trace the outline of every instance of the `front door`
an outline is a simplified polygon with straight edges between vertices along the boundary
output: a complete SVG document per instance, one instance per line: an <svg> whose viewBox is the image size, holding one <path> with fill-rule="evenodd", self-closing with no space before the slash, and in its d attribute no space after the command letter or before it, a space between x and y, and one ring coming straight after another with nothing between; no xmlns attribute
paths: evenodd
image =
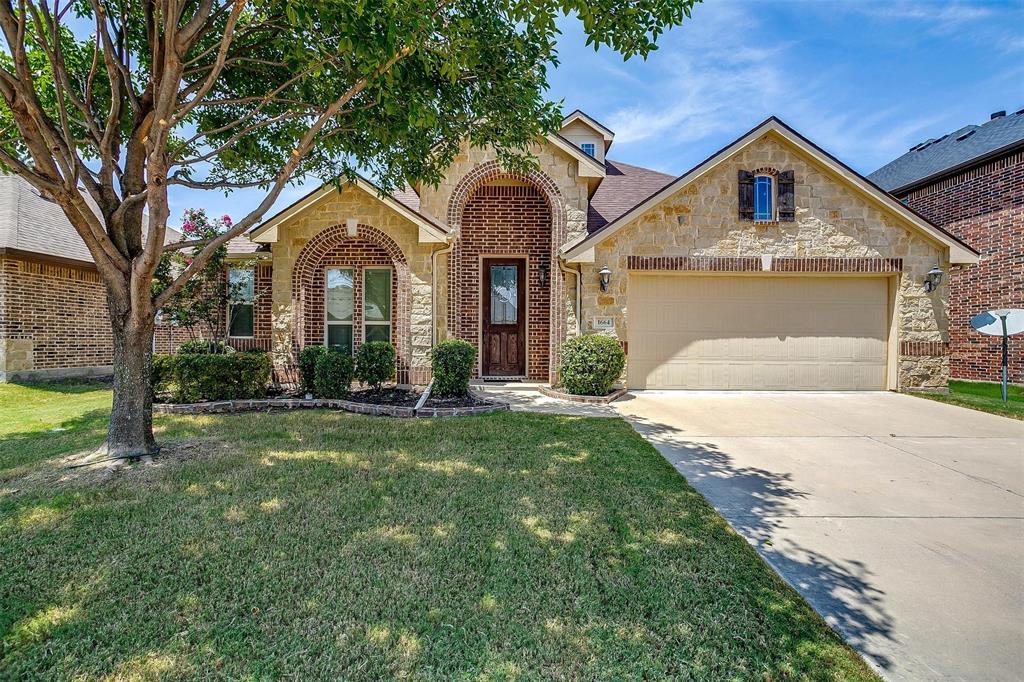
<svg viewBox="0 0 1024 682"><path fill-rule="evenodd" d="M526 376L525 351L526 312L525 307L525 263L523 259L494 258L483 260L482 350L481 350L483 376Z"/></svg>

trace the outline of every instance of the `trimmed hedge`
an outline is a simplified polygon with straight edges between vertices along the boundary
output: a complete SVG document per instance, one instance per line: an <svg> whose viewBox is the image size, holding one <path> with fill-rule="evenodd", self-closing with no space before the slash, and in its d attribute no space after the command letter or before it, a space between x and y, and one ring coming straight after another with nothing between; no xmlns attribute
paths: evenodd
<svg viewBox="0 0 1024 682"><path fill-rule="evenodd" d="M270 354L263 352L245 352L225 354L205 354L187 353L170 356L170 360L159 362L173 365L174 400L180 403L261 398L265 396L272 368Z"/></svg>
<svg viewBox="0 0 1024 682"><path fill-rule="evenodd" d="M154 354L152 359L151 382L151 388L153 395L156 395L168 392L174 379L175 365L176 356L167 354Z"/></svg>
<svg viewBox="0 0 1024 682"><path fill-rule="evenodd" d="M568 339L561 345L561 356L562 362L559 375L562 387L569 393L579 395L603 396L609 393L614 383L620 376L625 365L625 355L619 340L603 335L586 335Z"/></svg>
<svg viewBox="0 0 1024 682"><path fill-rule="evenodd" d="M455 397L468 395L469 383L476 356L476 348L470 343L460 340L450 340L438 343L432 351L432 363L433 385L432 394L441 397Z"/></svg>
<svg viewBox="0 0 1024 682"><path fill-rule="evenodd" d="M329 350L325 353L321 354L316 361L315 368L315 394L318 398L331 399L338 399L346 397L349 393L353 376L353 361L350 355L336 350Z"/></svg>
<svg viewBox="0 0 1024 682"><path fill-rule="evenodd" d="M211 341L200 339L196 339L183 342L178 346L177 353L182 354L227 354L235 352L234 348L222 341Z"/></svg>
<svg viewBox="0 0 1024 682"><path fill-rule="evenodd" d="M306 347L299 353L299 368L303 393L313 393L315 390L315 382L316 364L319 358L330 350L324 345L311 345Z"/></svg>
<svg viewBox="0 0 1024 682"><path fill-rule="evenodd" d="M391 343L384 341L368 341L361 344L356 352L354 377L362 383L370 386L375 390L379 390L382 384L394 376L396 355L395 347Z"/></svg>

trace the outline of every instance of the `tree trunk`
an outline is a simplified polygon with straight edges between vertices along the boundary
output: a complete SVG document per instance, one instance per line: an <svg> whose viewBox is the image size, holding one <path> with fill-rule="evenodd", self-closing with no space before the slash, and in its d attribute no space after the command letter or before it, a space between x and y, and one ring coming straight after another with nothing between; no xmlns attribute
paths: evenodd
<svg viewBox="0 0 1024 682"><path fill-rule="evenodd" d="M142 321L124 324L115 318L112 325L114 343L113 362L114 379L113 386L113 402L108 432L107 449L109 458L149 457L157 451L152 428L152 408L151 369L154 322L151 316Z"/></svg>

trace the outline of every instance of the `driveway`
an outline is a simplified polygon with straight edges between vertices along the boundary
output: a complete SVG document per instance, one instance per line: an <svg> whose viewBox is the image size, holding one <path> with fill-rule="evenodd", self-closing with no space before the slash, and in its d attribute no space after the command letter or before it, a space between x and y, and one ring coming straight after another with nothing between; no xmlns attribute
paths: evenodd
<svg viewBox="0 0 1024 682"><path fill-rule="evenodd" d="M758 550L765 559L889 680L1019 680L1024 662L1024 423L905 395L886 393L740 393L638 392L614 405Z"/></svg>

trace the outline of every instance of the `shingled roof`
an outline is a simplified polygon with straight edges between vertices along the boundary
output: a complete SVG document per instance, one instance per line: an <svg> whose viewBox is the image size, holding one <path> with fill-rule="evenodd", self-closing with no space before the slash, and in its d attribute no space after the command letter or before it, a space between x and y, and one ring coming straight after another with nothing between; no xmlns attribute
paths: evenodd
<svg viewBox="0 0 1024 682"><path fill-rule="evenodd" d="M675 177L664 173L608 159L605 163L606 167L606 176L591 198L588 211L588 232L594 232L616 219L645 199L673 181Z"/></svg>
<svg viewBox="0 0 1024 682"><path fill-rule="evenodd" d="M999 112L982 125L969 125L936 139L929 139L913 147L906 153L867 176L873 182L889 192L896 192L907 189L927 179L936 177L1020 145L1024 145L1024 108L1009 115Z"/></svg>

